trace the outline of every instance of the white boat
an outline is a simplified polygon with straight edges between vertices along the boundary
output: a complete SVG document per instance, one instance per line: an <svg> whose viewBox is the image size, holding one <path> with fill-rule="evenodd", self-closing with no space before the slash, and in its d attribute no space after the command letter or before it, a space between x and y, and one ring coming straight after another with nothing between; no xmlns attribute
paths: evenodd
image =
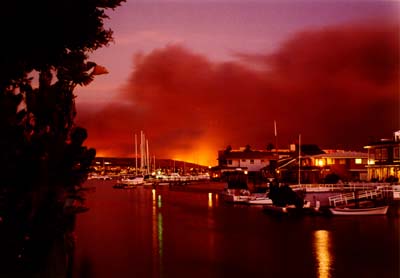
<svg viewBox="0 0 400 278"><path fill-rule="evenodd" d="M333 208L330 208L331 213L334 215L350 215L348 216L355 215L384 215L387 213L388 209L389 206L385 205L387 206L374 207L362 208L351 208L347 207L341 208L337 207Z"/></svg>
<svg viewBox="0 0 400 278"><path fill-rule="evenodd" d="M221 194L223 200L227 202L239 203L243 203L248 202L248 201L250 198L250 191L246 189L232 189L226 188Z"/></svg>
<svg viewBox="0 0 400 278"><path fill-rule="evenodd" d="M263 194L255 193L250 195L247 201L247 204L252 205L272 205L273 203L273 202L268 196L267 198L267 194Z"/></svg>
<svg viewBox="0 0 400 278"><path fill-rule="evenodd" d="M144 183L144 177L142 176L135 176L137 177L129 178L125 178L121 179L120 183L128 185L143 185Z"/></svg>
<svg viewBox="0 0 400 278"><path fill-rule="evenodd" d="M239 203L243 203L247 202L250 198L251 193L248 188L247 181L247 173L241 169L236 169L226 174L227 184L224 190L221 194L222 199L227 202Z"/></svg>

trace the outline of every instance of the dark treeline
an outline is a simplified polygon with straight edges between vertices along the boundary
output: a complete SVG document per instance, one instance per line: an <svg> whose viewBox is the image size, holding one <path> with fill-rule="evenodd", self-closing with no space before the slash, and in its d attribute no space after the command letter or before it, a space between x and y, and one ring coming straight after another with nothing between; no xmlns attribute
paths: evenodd
<svg viewBox="0 0 400 278"><path fill-rule="evenodd" d="M31 273L44 271L41 265L46 259L58 232L62 234L73 226L73 217L66 215L64 207L66 198L77 191L86 178L89 167L95 156L95 150L84 146L84 142L88 135L85 129L75 125L74 120L76 115L74 90L77 85L86 86L92 81L95 75L106 73L105 68L87 59L89 53L112 42L112 31L104 28L103 21L107 19L106 10L118 7L125 0L92 0L88 1L72 0L46 1L13 0L2 2L0 21L2 41L0 48L0 209L0 277L16 275L17 269L27 277Z"/></svg>

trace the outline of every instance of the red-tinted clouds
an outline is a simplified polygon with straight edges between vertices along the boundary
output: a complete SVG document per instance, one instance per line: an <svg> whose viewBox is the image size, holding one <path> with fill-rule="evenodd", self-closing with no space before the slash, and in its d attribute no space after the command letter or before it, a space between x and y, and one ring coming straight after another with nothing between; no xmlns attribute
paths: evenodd
<svg viewBox="0 0 400 278"><path fill-rule="evenodd" d="M397 25L389 24L342 26L330 27L298 33L288 40L275 53L261 54L244 53L236 55L237 61L226 63L214 62L179 45L170 45L146 54L135 54L132 74L121 92L119 100L99 113L85 113L85 109L78 110L80 123L89 129L89 144L97 148L100 154L108 151L109 155L133 155L133 134L144 130L149 139L150 149L157 157L185 159L205 164L216 163L217 150L231 144L234 148L248 144L256 148L262 148L273 141L273 121L277 120L279 145L284 148L301 133L305 143L314 143L324 147L341 147L356 148L368 143L369 137L390 136L399 126L399 73L399 30Z"/></svg>

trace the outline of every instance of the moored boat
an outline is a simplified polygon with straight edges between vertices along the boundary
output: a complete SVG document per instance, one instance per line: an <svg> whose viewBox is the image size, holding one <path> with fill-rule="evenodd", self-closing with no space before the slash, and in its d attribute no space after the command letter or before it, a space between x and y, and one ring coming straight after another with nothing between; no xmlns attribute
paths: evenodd
<svg viewBox="0 0 400 278"><path fill-rule="evenodd" d="M375 207L355 208L346 207L342 208L338 207L332 208L329 209L332 214L335 215L341 215L346 216L346 215L350 216L355 215L385 215L387 212L389 207L390 206L387 205L383 206Z"/></svg>
<svg viewBox="0 0 400 278"><path fill-rule="evenodd" d="M269 198L265 192L265 194L253 193L255 194L251 194L246 202L247 204L252 205L272 205L273 203L272 199Z"/></svg>
<svg viewBox="0 0 400 278"><path fill-rule="evenodd" d="M247 173L240 169L228 173L227 178L227 185L223 192L221 192L221 196L224 201L228 202L239 203L243 203L247 202L250 198L251 193L248 188L247 181Z"/></svg>
<svg viewBox="0 0 400 278"><path fill-rule="evenodd" d="M230 189L226 188L221 194L223 200L227 202L240 203L244 203L249 201L250 197L250 191L246 189Z"/></svg>
<svg viewBox="0 0 400 278"><path fill-rule="evenodd" d="M121 183L123 184L130 185L143 185L144 183L144 176L138 176L131 178L127 178L121 179Z"/></svg>

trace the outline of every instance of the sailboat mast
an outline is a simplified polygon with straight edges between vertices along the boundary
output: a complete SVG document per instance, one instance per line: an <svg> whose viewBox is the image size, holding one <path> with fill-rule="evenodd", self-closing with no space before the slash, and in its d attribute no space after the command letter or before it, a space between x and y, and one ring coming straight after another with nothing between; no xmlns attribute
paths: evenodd
<svg viewBox="0 0 400 278"><path fill-rule="evenodd" d="M279 156L278 151L278 144L277 133L277 129L276 120L274 120L274 129L275 141L275 145L276 155ZM279 157L278 158L279 160Z"/></svg>
<svg viewBox="0 0 400 278"><path fill-rule="evenodd" d="M149 152L148 140L146 138L146 173L148 174L150 173Z"/></svg>
<svg viewBox="0 0 400 278"><path fill-rule="evenodd" d="M140 154L141 160L140 167L141 173L143 172L144 162L144 147L143 138L144 136L143 131L141 131L140 136Z"/></svg>
<svg viewBox="0 0 400 278"><path fill-rule="evenodd" d="M135 175L139 174L138 173L138 169L137 167L138 161L137 154L138 156L137 151L137 135L136 132L134 136L135 142Z"/></svg>

